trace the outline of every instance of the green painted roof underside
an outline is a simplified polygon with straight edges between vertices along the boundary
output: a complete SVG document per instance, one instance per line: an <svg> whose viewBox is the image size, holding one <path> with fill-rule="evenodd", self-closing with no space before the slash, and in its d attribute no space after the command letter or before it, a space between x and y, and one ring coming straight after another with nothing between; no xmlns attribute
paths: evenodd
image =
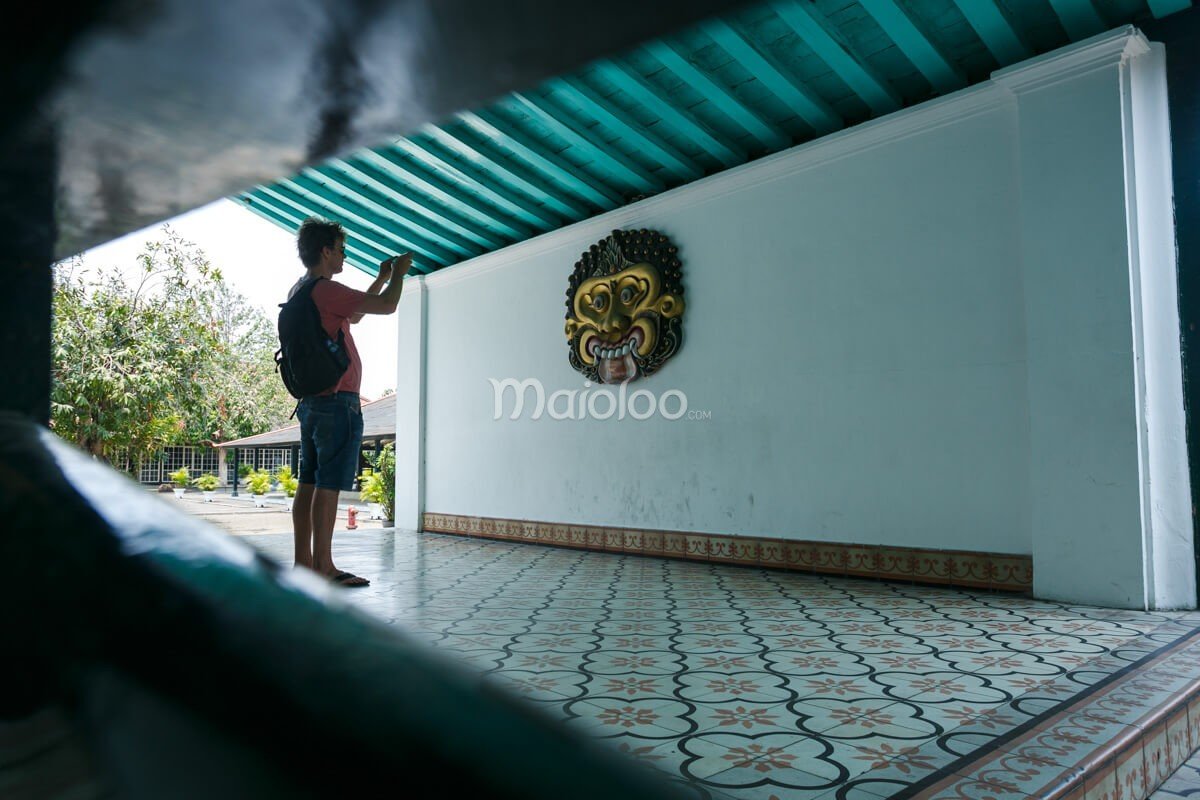
<svg viewBox="0 0 1200 800"><path fill-rule="evenodd" d="M234 200L293 233L308 215L339 220L347 230L347 263L374 276L380 260L399 252L414 253L414 273L427 274L708 175L987 79L992 71L1116 27L1188 9L1192 0L780 0L753 6L603 60L378 147L364 149L236 196Z"/></svg>

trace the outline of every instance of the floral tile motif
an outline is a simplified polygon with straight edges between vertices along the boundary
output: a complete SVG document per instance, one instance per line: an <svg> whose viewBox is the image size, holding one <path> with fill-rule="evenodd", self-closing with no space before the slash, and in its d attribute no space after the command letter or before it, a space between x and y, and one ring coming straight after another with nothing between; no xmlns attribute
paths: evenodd
<svg viewBox="0 0 1200 800"><path fill-rule="evenodd" d="M622 735L645 739L662 740L675 739L694 731L697 725L687 716L690 710L687 704L663 698L631 700L601 697L569 702L562 707L568 716L568 724L584 728L592 735L607 737Z"/></svg>
<svg viewBox="0 0 1200 800"><path fill-rule="evenodd" d="M973 581L965 567L931 564L909 550L839 552L795 542L776 548L779 556L826 571L817 575L718 562L731 552L724 543L626 530L579 527L578 538L623 548L601 553L531 546L519 540L540 533L536 523L467 522L515 537L514 541L381 531L382 546L334 543L340 565L374 580L369 592L347 593L344 599L554 719L662 773L697 799L862 800L891 797L1015 798L1056 793L1056 800L1140 800L1200 746L1200 614L1153 614L1069 606L998 593L841 577L872 564L891 570L935 570ZM703 551L703 562L630 555L640 542ZM289 559L288 537L246 537L269 554ZM760 546L757 562L772 557Z"/></svg>
<svg viewBox="0 0 1200 800"><path fill-rule="evenodd" d="M796 693L789 688L787 677L765 672L720 672L690 671L676 677L680 687L678 694L679 698L696 703L723 703L737 700L752 703L781 703L796 698Z"/></svg>
<svg viewBox="0 0 1200 800"><path fill-rule="evenodd" d="M536 652L532 653L516 653L506 654L503 667L508 670L535 672L579 671L585 662L586 656L581 654L546 652Z"/></svg>
<svg viewBox="0 0 1200 800"><path fill-rule="evenodd" d="M527 633L531 627L531 623L527 619L507 619L503 620L470 618L456 621L445 628L444 632L452 636L464 635L468 636L489 635L513 635Z"/></svg>
<svg viewBox="0 0 1200 800"><path fill-rule="evenodd" d="M587 681L587 676L576 671L551 671L505 670L492 671L485 676L485 680L495 682L529 700L557 702L581 697L585 691L584 686Z"/></svg>
<svg viewBox="0 0 1200 800"><path fill-rule="evenodd" d="M828 699L845 700L865 699L892 700L886 696L886 687L876 681L874 675L857 675L847 676L825 673L806 676L791 677L789 685L801 701L815 701Z"/></svg>
<svg viewBox="0 0 1200 800"><path fill-rule="evenodd" d="M778 670L771 669L770 663L759 654L688 653L684 655L683 663L686 671L697 671L727 673L754 672L769 671L778 674Z"/></svg>
<svg viewBox="0 0 1200 800"><path fill-rule="evenodd" d="M679 653L663 650L647 651L599 650L587 656L585 669L593 675L673 675L681 671L684 655Z"/></svg>
<svg viewBox="0 0 1200 800"><path fill-rule="evenodd" d="M759 638L748 634L681 634L675 637L675 643L677 652L697 654L710 654L714 653L731 654L757 654L763 650L763 645Z"/></svg>
<svg viewBox="0 0 1200 800"><path fill-rule="evenodd" d="M874 747L859 747L854 759L866 765L866 769L851 778L844 788L845 797L890 797L896 793L910 789L914 784L947 767L955 761L957 756L931 743L892 743L884 742Z"/></svg>
<svg viewBox="0 0 1200 800"><path fill-rule="evenodd" d="M949 733L982 732L993 738L1013 729L1028 718L1013 712L1004 703L994 704L981 703L975 700L958 700L937 704L920 703L911 701L898 701L897 706L902 705L909 707L914 712L907 715L895 715L896 724L906 727L912 722L918 722L917 731L927 731L930 725L935 728L938 736Z"/></svg>
<svg viewBox="0 0 1200 800"><path fill-rule="evenodd" d="M801 733L795 724L796 717L787 704L756 703L736 700L722 703L698 704L690 716L696 723L696 733L716 732L751 733L777 732Z"/></svg>
<svg viewBox="0 0 1200 800"><path fill-rule="evenodd" d="M847 653L835 650L813 651L782 649L768 649L761 657L770 664L773 672L798 678L837 676L851 677L869 675L873 670L866 658L857 654ZM770 641L764 643L770 646Z"/></svg>
<svg viewBox="0 0 1200 800"><path fill-rule="evenodd" d="M707 786L726 790L764 786L778 787L785 792L827 790L843 782L849 773L846 767L833 758L834 747L811 737L788 733L769 733L754 735L727 733L710 733L688 738L679 747L690 757L681 766L681 773Z"/></svg>
<svg viewBox="0 0 1200 800"><path fill-rule="evenodd" d="M798 701L789 705L798 717L798 727L805 733L826 739L850 742L858 747L873 746L884 740L913 742L929 739L938 733L936 726L920 719L914 707L885 698L841 699L822 699Z"/></svg>
<svg viewBox="0 0 1200 800"><path fill-rule="evenodd" d="M918 637L898 634L872 635L835 633L830 638L845 652L867 655L876 655L893 654L912 655L929 654L935 652L936 648Z"/></svg>

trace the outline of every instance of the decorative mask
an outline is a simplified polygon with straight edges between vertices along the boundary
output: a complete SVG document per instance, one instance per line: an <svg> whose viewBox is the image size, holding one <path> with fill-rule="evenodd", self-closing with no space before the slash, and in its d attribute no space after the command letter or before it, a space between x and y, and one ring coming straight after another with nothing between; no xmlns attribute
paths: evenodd
<svg viewBox="0 0 1200 800"><path fill-rule="evenodd" d="M576 264L567 291L565 331L571 366L596 383L620 383L651 375L680 348L682 341L682 316L685 308L677 248L660 232L643 229L625 231L617 230L587 250Z"/></svg>

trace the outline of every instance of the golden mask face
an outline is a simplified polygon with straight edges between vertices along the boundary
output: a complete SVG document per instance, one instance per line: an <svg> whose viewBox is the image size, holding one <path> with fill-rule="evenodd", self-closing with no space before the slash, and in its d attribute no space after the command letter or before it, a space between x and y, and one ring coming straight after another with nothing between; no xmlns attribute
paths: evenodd
<svg viewBox="0 0 1200 800"><path fill-rule="evenodd" d="M573 366L591 380L600 383L620 383L652 374L681 345L684 304L676 249L660 234L650 231L614 231L612 235L590 249L577 264L568 293L565 333L570 347L569 360Z"/></svg>

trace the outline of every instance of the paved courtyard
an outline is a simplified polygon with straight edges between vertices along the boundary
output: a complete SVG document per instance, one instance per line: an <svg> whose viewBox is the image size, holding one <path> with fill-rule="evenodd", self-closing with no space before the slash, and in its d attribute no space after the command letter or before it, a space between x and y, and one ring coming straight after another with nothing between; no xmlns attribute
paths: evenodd
<svg viewBox="0 0 1200 800"><path fill-rule="evenodd" d="M251 495L243 489L236 498L231 496L225 491L219 492L210 502L206 502L200 492L190 490L177 500L172 493L162 493L160 497L177 508L205 520L229 533L240 535L288 533L288 545L290 549L291 516L285 505L285 497L281 492L267 495L267 505L263 508L255 507ZM347 512L349 507L354 507L357 511L358 530L378 530L382 528L382 521L368 519L367 504L357 500L358 492L342 492L339 504L339 510L335 530L345 531L348 519Z"/></svg>

